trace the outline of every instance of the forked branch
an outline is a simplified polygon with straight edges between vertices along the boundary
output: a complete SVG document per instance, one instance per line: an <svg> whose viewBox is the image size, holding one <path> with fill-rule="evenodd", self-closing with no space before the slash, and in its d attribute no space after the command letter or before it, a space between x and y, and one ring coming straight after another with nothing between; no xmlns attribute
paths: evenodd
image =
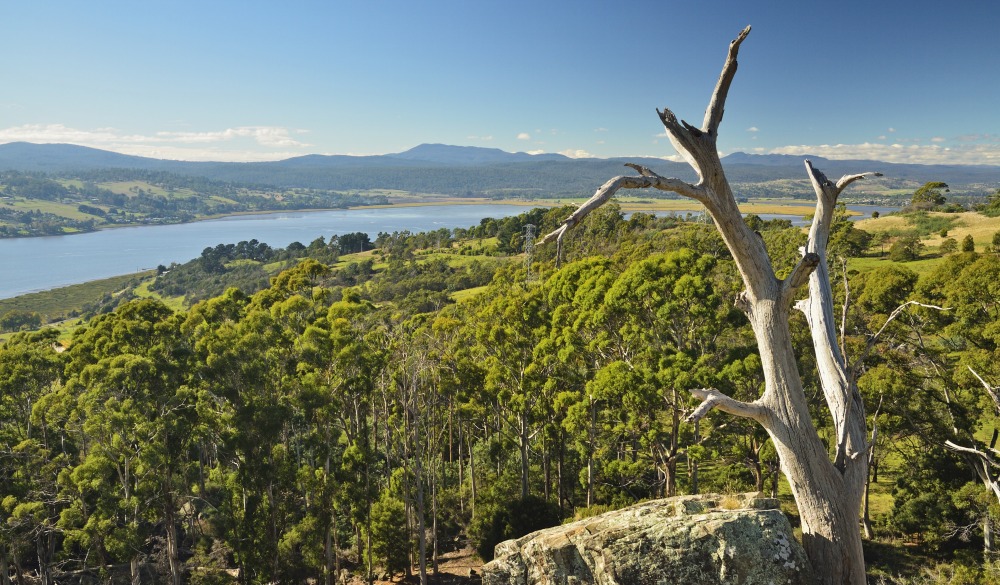
<svg viewBox="0 0 1000 585"><path fill-rule="evenodd" d="M674 178L665 178L645 167L631 163L625 165L636 170L642 176L618 176L608 181L598 189L592 197L577 208L558 228L547 234L539 240L537 244L543 244L556 239L558 244L557 263L561 262L561 252L562 240L566 232L582 221L585 217L605 203L621 189L655 188L664 191L672 192L701 201L706 197L705 189Z"/></svg>

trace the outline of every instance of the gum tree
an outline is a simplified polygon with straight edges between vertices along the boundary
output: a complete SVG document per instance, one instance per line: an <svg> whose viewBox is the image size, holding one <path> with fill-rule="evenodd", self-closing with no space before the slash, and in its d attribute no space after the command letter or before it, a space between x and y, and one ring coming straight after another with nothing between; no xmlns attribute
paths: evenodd
<svg viewBox="0 0 1000 585"><path fill-rule="evenodd" d="M728 55L700 128L678 119L670 110L657 111L671 143L700 177L696 184L661 176L647 168L629 163L638 176L619 176L608 181L542 242L557 240L560 250L564 234L621 189L656 189L673 192L700 202L712 217L739 270L745 290L736 296L736 304L749 318L758 346L765 383L763 394L752 402L739 401L712 388L692 391L702 402L690 418L696 421L714 408L759 422L771 437L801 514L803 544L820 583L831 585L863 585L866 580L861 537L858 523L860 506L867 470L865 409L854 380L855 374L838 345L826 252L837 199L846 186L872 173L845 176L834 183L806 160L806 170L817 196L816 210L802 257L787 278L779 279L761 237L744 222L719 159L717 139L727 94L736 73L738 49L751 30L747 26L730 45ZM816 356L819 381L834 426L833 454L825 447L810 416L794 352L788 320L793 306L805 314ZM794 301L806 283L809 289L805 299Z"/></svg>

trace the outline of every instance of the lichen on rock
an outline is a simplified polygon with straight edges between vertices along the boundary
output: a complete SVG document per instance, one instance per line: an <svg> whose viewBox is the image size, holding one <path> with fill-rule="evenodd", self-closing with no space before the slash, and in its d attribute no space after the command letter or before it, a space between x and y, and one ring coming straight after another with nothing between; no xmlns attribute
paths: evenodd
<svg viewBox="0 0 1000 585"><path fill-rule="evenodd" d="M794 538L788 520L778 508L778 502L755 493L724 497L716 495L683 496L652 501L560 526L543 530L497 545L495 559L483 568L483 585L673 585L795 585L812 583L812 572L802 547Z"/></svg>

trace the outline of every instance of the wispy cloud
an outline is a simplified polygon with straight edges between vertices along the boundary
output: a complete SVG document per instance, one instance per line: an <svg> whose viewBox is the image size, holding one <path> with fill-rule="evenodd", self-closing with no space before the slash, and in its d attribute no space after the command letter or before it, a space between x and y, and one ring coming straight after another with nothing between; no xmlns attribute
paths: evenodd
<svg viewBox="0 0 1000 585"><path fill-rule="evenodd" d="M495 138L491 135L479 136L473 135L469 135L466 139L473 141L479 141L488 142L493 140Z"/></svg>
<svg viewBox="0 0 1000 585"><path fill-rule="evenodd" d="M945 146L938 144L905 144L900 142L888 143L867 143L851 144L790 145L766 150L769 154L810 154L832 159L869 159L895 163L929 164L1000 165L1000 144L993 143L973 144L961 144L954 146Z"/></svg>
<svg viewBox="0 0 1000 585"><path fill-rule="evenodd" d="M520 140L526 141L531 140L531 135L526 132L522 132L517 135L517 139Z"/></svg>
<svg viewBox="0 0 1000 585"><path fill-rule="evenodd" d="M79 129L60 124L27 124L0 129L0 143L20 141L39 143L68 143L110 150L125 154L182 160L215 161L234 161L243 162L281 159L303 154L302 149L311 145L296 139L292 134L305 134L306 130L267 126L245 126L215 131L193 132L160 131L150 135L125 133L115 128ZM296 149L292 150L270 150L266 149Z"/></svg>
<svg viewBox="0 0 1000 585"><path fill-rule="evenodd" d="M754 133L759 132L759 128L756 127L756 126L752 126L746 129L747 133L748 132Z"/></svg>

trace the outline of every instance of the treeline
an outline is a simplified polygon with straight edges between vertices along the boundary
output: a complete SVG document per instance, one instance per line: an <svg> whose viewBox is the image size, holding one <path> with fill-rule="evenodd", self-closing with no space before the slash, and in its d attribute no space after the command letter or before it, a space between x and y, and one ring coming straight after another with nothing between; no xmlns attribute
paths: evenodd
<svg viewBox="0 0 1000 585"><path fill-rule="evenodd" d="M731 304L740 278L712 226L635 213L627 221L613 205L591 214L564 242L565 259L557 270L551 246L536 248L528 262L470 259L459 254L467 241L440 245L446 235L381 234L378 258L338 268L304 256L257 291L230 290L175 313L153 299L129 302L78 329L63 353L53 330L18 334L0 347L0 575L36 573L41 582L294 583L332 583L344 570L363 575L434 571L439 558L466 534L486 559L497 541L551 524L653 497L703 491L780 491L778 460L765 432L749 421L714 412L695 425L685 421L695 405L687 390L710 385L742 400L754 400L763 389L761 362L745 319ZM949 256L925 278L895 263L838 282L844 310L845 351L865 369L859 383L875 435L871 485L892 500L878 516L865 512L870 539L917 541L931 560L965 562L974 578L985 578L983 529L997 516L997 501L966 460L944 448L944 441L979 446L995 418L980 380L1000 380L1000 257L968 251ZM566 215L562 208L488 222L461 233L474 240L524 232L529 223L545 234ZM782 273L794 265L804 235L786 224L751 218ZM259 244L247 243L206 249L203 258L274 261ZM866 239L851 223L841 220L833 231L834 249L849 251ZM809 388L817 426L828 428L819 388ZM814 355L798 355L805 380L813 380ZM453 293L480 286L481 291L456 304ZM338 255L327 241L301 247ZM808 332L801 322L793 329L807 347Z"/></svg>

